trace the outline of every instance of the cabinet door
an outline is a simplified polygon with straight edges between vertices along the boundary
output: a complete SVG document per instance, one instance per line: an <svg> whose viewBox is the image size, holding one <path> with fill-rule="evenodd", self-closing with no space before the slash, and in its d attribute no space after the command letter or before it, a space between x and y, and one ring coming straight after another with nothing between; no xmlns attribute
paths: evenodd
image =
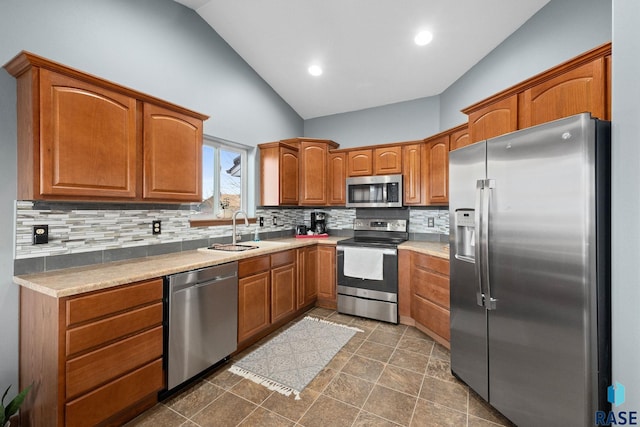
<svg viewBox="0 0 640 427"><path fill-rule="evenodd" d="M335 205L344 206L346 203L346 181L345 183L346 175L346 153L330 153L328 156L328 205Z"/></svg>
<svg viewBox="0 0 640 427"><path fill-rule="evenodd" d="M317 296L318 264L318 254L317 247L308 247L297 249L298 265L297 308L299 309L311 304L316 300Z"/></svg>
<svg viewBox="0 0 640 427"><path fill-rule="evenodd" d="M428 205L448 204L448 167L449 137L444 136L431 141L426 144L426 160L428 191Z"/></svg>
<svg viewBox="0 0 640 427"><path fill-rule="evenodd" d="M518 98L516 94L504 99L496 102L469 114L469 132L472 143L508 133L518 129Z"/></svg>
<svg viewBox="0 0 640 427"><path fill-rule="evenodd" d="M290 264L271 269L271 322L274 323L296 311L296 270L294 264Z"/></svg>
<svg viewBox="0 0 640 427"><path fill-rule="evenodd" d="M316 300L318 291L318 250L317 246L314 246L306 248L305 265L305 290L304 299L305 305L313 303Z"/></svg>
<svg viewBox="0 0 640 427"><path fill-rule="evenodd" d="M602 119L606 118L607 103L606 98L606 68L605 58L600 58L564 73L524 91L520 117L520 128L524 128L566 117L583 112L589 112L595 117Z"/></svg>
<svg viewBox="0 0 640 427"><path fill-rule="evenodd" d="M300 184L300 192L299 205L327 205L327 157L328 149L326 143L319 143L302 141L299 148L300 158L300 169L301 173Z"/></svg>
<svg viewBox="0 0 640 427"><path fill-rule="evenodd" d="M472 144L468 129L466 126L465 128L451 133L450 136L450 145L449 147L450 151Z"/></svg>
<svg viewBox="0 0 640 427"><path fill-rule="evenodd" d="M422 160L422 156L423 144L411 144L403 147L403 181L404 205L419 205L424 203L424 199L423 192L424 192Z"/></svg>
<svg viewBox="0 0 640 427"><path fill-rule="evenodd" d="M352 150L348 152L347 157L348 162L347 169L347 176L351 177L356 176L366 176L373 175L372 149L363 149L361 150Z"/></svg>
<svg viewBox="0 0 640 427"><path fill-rule="evenodd" d="M266 271L261 273L247 277L239 279L238 288L239 293L238 298L238 343L265 329L270 325L270 272Z"/></svg>
<svg viewBox="0 0 640 427"><path fill-rule="evenodd" d="M327 308L336 308L336 248L333 246L327 246L323 245L318 247L318 278L317 285L318 289L317 296L319 300L323 300L321 305Z"/></svg>
<svg viewBox="0 0 640 427"><path fill-rule="evenodd" d="M64 196L136 198L136 163L137 149L136 126L136 99L90 84L42 69L40 83L40 151L32 154L40 157L40 180L33 183L35 188L41 187L34 196Z"/></svg>
<svg viewBox="0 0 640 427"><path fill-rule="evenodd" d="M144 136L143 140L144 154L143 177L143 198L152 199L167 201L183 201L198 202L202 201L202 146L203 134L201 120L151 104L144 103Z"/></svg>
<svg viewBox="0 0 640 427"><path fill-rule="evenodd" d="M393 147L377 148L374 150L373 165L375 175L379 175L398 174L402 173L402 146L395 146Z"/></svg>
<svg viewBox="0 0 640 427"><path fill-rule="evenodd" d="M280 153L280 165L279 172L280 204L287 205L297 205L299 201L299 166L298 151L286 147L282 147L279 149Z"/></svg>

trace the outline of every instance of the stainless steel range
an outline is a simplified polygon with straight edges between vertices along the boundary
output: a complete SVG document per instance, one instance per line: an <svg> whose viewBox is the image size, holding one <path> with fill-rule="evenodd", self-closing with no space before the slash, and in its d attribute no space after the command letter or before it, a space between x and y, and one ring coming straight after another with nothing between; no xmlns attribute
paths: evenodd
<svg viewBox="0 0 640 427"><path fill-rule="evenodd" d="M359 218L354 220L354 238L341 241L337 247L337 264L338 286L337 306L338 312L384 321L397 324L398 320L397 298L398 294L398 269L397 246L408 239L408 219L369 219Z"/></svg>

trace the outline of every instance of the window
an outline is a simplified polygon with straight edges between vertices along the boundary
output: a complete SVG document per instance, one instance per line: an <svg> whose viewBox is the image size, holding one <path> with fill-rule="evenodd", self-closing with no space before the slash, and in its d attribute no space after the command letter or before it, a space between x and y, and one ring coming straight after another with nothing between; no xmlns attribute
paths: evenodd
<svg viewBox="0 0 640 427"><path fill-rule="evenodd" d="M248 149L241 145L206 136L205 135L203 147L203 170L202 190L203 200L199 207L199 211L203 214L217 218L230 218L233 211L240 209L246 210L247 204L247 190L246 168L242 167L247 164L247 157Z"/></svg>

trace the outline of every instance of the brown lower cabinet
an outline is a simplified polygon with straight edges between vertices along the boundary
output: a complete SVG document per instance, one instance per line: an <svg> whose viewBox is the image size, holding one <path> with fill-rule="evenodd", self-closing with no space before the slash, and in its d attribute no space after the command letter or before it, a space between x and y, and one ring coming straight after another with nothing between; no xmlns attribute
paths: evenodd
<svg viewBox="0 0 640 427"><path fill-rule="evenodd" d="M271 308L272 322L277 322L295 313L297 308L296 293L297 278L296 275L296 254L294 250L290 250L271 255Z"/></svg>
<svg viewBox="0 0 640 427"><path fill-rule="evenodd" d="M34 383L33 388L21 409L21 424L33 426L81 426L101 424L121 424L157 403L157 392L164 387L162 316L162 279L158 278L71 297L56 298L22 287L20 297L20 389Z"/></svg>
<svg viewBox="0 0 640 427"><path fill-rule="evenodd" d="M238 262L238 342L240 343L255 335L256 335L267 329L271 325L270 302L270 255L263 256L246 259Z"/></svg>
<svg viewBox="0 0 640 427"><path fill-rule="evenodd" d="M299 310L316 302L318 294L318 250L317 246L310 246L297 249L298 274L297 297L297 307Z"/></svg>
<svg viewBox="0 0 640 427"><path fill-rule="evenodd" d="M412 324L433 338L438 342L448 348L450 339L449 306L449 260L408 250L400 250L399 255L399 311L401 323Z"/></svg>
<svg viewBox="0 0 640 427"><path fill-rule="evenodd" d="M239 290L238 301L238 351L241 351L292 319L314 304L318 295L317 287L318 277L318 249L316 245L240 260L238 264Z"/></svg>
<svg viewBox="0 0 640 427"><path fill-rule="evenodd" d="M337 309L336 282L336 246L323 246L318 246L318 279L317 286L318 292L316 305L326 308L333 309Z"/></svg>

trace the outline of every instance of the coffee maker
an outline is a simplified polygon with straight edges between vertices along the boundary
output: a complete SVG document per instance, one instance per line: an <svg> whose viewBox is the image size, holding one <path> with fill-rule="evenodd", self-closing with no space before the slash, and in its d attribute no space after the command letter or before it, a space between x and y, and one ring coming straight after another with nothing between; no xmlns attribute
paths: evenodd
<svg viewBox="0 0 640 427"><path fill-rule="evenodd" d="M311 226L310 230L314 232L314 234L323 234L327 233L326 222L326 216L324 212L311 212Z"/></svg>

